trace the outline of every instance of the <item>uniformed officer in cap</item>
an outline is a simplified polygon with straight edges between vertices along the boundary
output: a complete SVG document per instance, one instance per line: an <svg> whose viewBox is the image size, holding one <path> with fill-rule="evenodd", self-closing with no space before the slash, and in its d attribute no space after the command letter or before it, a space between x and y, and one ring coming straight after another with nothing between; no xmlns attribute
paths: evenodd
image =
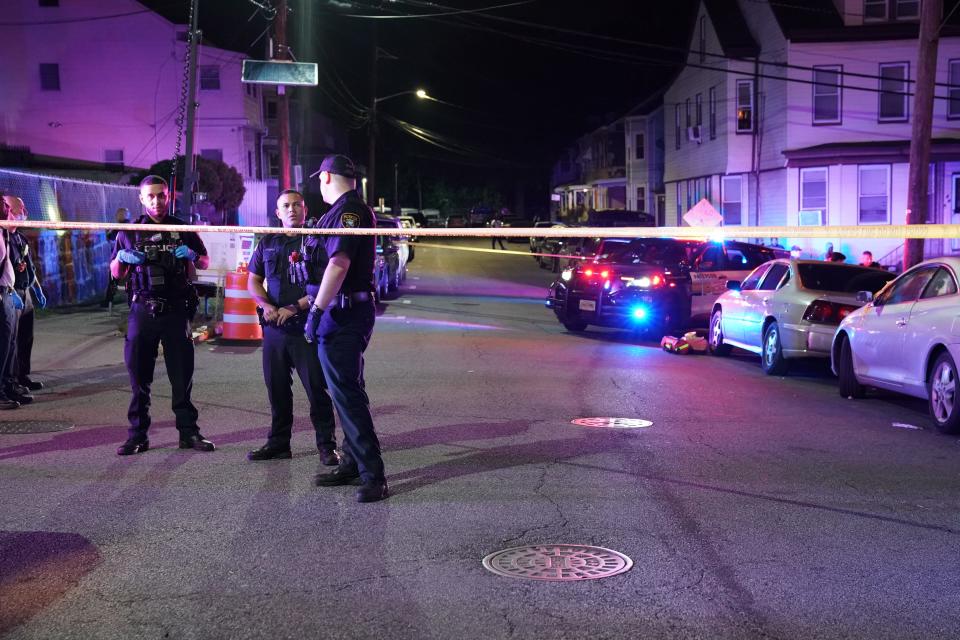
<svg viewBox="0 0 960 640"><path fill-rule="evenodd" d="M305 331L306 339L317 342L319 357L344 434L341 464L331 473L317 474L315 482L319 487L361 483L356 495L358 502L371 502L388 498L388 491L378 438L375 432L364 383L363 354L370 341L375 320L374 286L375 235L324 235L329 260L308 316ZM356 190L356 173L352 160L340 154L324 158L318 173L322 199L332 207L317 223L317 228L376 228L374 213L363 201Z"/></svg>
<svg viewBox="0 0 960 640"><path fill-rule="evenodd" d="M310 402L310 415L316 434L316 443L323 465L333 466L339 463L334 434L335 422L332 404L315 347L307 343L304 336L304 325L310 304L307 294L308 283L316 288L327 265L327 256L323 237L279 233L265 236L258 244L249 263L248 291L260 308L264 336L263 347L263 370L272 416L270 432L265 446L248 453L248 459L256 461L291 457L290 445L293 416L292 372L295 368ZM302 194L293 190L285 190L277 198L276 214L286 229L303 227L308 212Z"/></svg>
<svg viewBox="0 0 960 640"><path fill-rule="evenodd" d="M124 230L118 233L110 266L112 276L118 279L129 278L128 289L130 308L124 352L132 393L128 413L129 427L128 438L117 450L117 455L132 455L149 450L147 434L151 421L150 415L151 391L159 344L163 344L165 365L172 390L172 408L176 418L180 448L212 452L216 446L200 434L197 424L198 412L191 400L192 381L194 370L194 349L191 333L191 322L198 305L198 296L189 279L195 268L204 269L210 263L204 244L195 232L151 232ZM159 176L149 175L141 181L139 199L146 213L134 222L141 224L185 225L183 221L168 214L169 193L166 181Z"/></svg>

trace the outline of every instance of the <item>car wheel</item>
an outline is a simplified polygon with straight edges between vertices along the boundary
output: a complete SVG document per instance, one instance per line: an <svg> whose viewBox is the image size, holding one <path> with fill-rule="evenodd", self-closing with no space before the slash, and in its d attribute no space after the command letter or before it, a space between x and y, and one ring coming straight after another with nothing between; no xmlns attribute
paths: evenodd
<svg viewBox="0 0 960 640"><path fill-rule="evenodd" d="M569 331L574 332L581 332L585 330L588 325L589 324L580 320L561 320L562 325Z"/></svg>
<svg viewBox="0 0 960 640"><path fill-rule="evenodd" d="M933 368L933 372L928 382L928 394L930 414L934 421L936 429L941 433L952 434L960 432L960 409L957 402L957 390L958 374L956 364L949 353L944 352L936 360Z"/></svg>
<svg viewBox="0 0 960 640"><path fill-rule="evenodd" d="M732 346L728 344L724 343L722 329L722 311L718 309L712 314L710 324L708 342L708 349L711 354L715 356L728 356L732 350Z"/></svg>
<svg viewBox="0 0 960 640"><path fill-rule="evenodd" d="M765 373L769 375L782 375L786 373L788 368L788 362L783 356L779 328L777 322L773 322L768 325L763 337L762 358L762 367Z"/></svg>
<svg viewBox="0 0 960 640"><path fill-rule="evenodd" d="M842 397L859 399L865 397L865 387L858 382L855 375L853 364L852 346L850 343L849 338L841 337L840 357L837 366L839 393Z"/></svg>

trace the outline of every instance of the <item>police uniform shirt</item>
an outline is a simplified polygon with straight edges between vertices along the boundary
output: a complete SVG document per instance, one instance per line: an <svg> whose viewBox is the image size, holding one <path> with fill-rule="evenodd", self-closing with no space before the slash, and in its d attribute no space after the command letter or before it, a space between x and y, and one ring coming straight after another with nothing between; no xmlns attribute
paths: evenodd
<svg viewBox="0 0 960 640"><path fill-rule="evenodd" d="M302 241L305 236L296 235L290 236L283 234L271 234L261 239L254 251L248 265L248 271L265 279L264 285L272 303L279 307L284 307L298 302L306 293L306 287L291 283L289 276L290 255L295 251L299 253L302 259L306 259ZM269 289L269 281L272 276L279 278L280 288L279 294Z"/></svg>
<svg viewBox="0 0 960 640"><path fill-rule="evenodd" d="M163 244L182 244L187 246L199 256L206 256L208 251L197 233L190 231L178 232L179 240L173 240L170 232L160 232ZM117 235L111 260L116 259L118 252L123 249L136 250L136 242L149 240L154 234L144 231L121 230ZM160 223L156 222L146 214L142 214L134 223L139 224L189 225L181 219L168 215ZM171 291L170 294L174 295L182 292ZM184 262L190 262L184 258Z"/></svg>
<svg viewBox="0 0 960 640"><path fill-rule="evenodd" d="M334 257L336 253L344 253L351 262L342 287L342 292L348 293L373 291L375 287L374 282L374 265L376 253L376 237L371 235L367 236L353 235L332 235L326 237L327 256ZM376 220L372 210L366 205L355 190L350 190L337 199L326 214L319 221L316 227L329 229L344 228L376 228Z"/></svg>

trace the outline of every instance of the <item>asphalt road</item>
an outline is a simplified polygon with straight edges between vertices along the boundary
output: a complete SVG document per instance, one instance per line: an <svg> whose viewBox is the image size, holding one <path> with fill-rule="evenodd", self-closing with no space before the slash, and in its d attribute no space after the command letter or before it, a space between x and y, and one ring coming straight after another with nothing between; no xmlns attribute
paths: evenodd
<svg viewBox="0 0 960 640"><path fill-rule="evenodd" d="M293 460L248 464L243 454L264 441L268 416L258 348L198 345L194 397L201 411L201 430L219 446L212 455L178 451L169 405L169 386L158 371L150 452L118 459L129 395L116 317L98 310L48 315L40 321L35 376L50 383L33 405L0 415L0 421L37 420L76 424L69 432L0 436L0 632L3 638L850 638L960 638L960 450L957 439L929 431L925 403L875 393L864 401L843 400L823 363L799 366L788 377L766 377L752 356L676 356L612 330L567 334L541 303L550 275L528 258L419 247L402 297L383 307L367 357L367 385L384 450L392 498L377 504L356 504L352 487L314 488L310 480L318 468L300 389ZM613 549L633 558L632 570L607 579L560 583L498 577L480 565L486 554L522 544L582 543ZM613 430L576 426L571 419L595 416L647 419L649 428ZM484 246L481 241L461 240L456 246Z"/></svg>

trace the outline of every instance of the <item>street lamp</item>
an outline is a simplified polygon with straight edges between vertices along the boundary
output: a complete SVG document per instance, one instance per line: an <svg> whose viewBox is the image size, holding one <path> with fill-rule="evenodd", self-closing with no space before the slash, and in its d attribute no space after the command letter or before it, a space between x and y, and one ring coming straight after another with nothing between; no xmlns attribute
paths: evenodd
<svg viewBox="0 0 960 640"><path fill-rule="evenodd" d="M389 99L405 95L415 95L418 99L435 100L423 88L403 91L381 97L371 97L368 125L369 129L368 144L367 191L366 195L368 206L376 207L375 197L375 167L377 124L377 104Z"/></svg>

